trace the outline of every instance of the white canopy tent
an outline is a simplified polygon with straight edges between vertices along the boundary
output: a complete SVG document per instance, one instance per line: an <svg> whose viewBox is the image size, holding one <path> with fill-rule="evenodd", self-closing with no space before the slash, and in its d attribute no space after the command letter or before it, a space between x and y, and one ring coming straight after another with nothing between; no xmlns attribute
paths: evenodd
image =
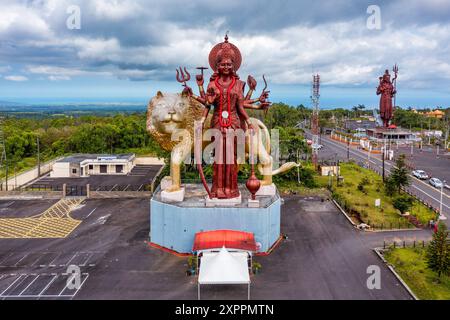
<svg viewBox="0 0 450 320"><path fill-rule="evenodd" d="M198 298L200 301L200 286L207 284L248 284L248 299L250 299L250 279L248 263L248 252L234 252L230 253L224 246L219 252L204 252L201 259L198 282Z"/></svg>

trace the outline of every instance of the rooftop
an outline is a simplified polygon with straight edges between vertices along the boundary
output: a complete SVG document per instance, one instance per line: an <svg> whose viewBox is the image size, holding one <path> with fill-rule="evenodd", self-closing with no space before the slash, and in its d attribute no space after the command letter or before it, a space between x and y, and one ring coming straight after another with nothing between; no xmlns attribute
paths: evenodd
<svg viewBox="0 0 450 320"><path fill-rule="evenodd" d="M58 162L80 163L86 160L96 160L100 157L108 158L112 158L120 160L131 160L135 155L131 153L127 153L129 154L75 154L71 156L69 156L57 161Z"/></svg>

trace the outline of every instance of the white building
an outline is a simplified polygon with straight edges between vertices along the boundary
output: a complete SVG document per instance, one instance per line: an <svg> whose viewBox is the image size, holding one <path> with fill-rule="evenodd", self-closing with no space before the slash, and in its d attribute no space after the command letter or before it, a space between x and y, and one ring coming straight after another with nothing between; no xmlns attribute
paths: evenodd
<svg viewBox="0 0 450 320"><path fill-rule="evenodd" d="M64 158L54 163L49 177L62 178L68 178L87 177L91 175L127 175L132 170L135 165L135 154L107 155L78 154Z"/></svg>

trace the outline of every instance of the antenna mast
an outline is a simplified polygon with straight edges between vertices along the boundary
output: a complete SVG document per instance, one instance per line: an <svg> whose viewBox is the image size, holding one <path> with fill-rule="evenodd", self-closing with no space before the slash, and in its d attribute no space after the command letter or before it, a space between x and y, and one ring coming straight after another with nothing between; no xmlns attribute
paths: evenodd
<svg viewBox="0 0 450 320"><path fill-rule="evenodd" d="M311 127L312 128L313 142L312 147L313 145L312 152L313 150L312 158L315 169L318 165L318 153L319 147L318 149L319 139L319 116L320 108L319 104L320 92L320 75L316 73L313 77L312 88L311 99L313 111Z"/></svg>

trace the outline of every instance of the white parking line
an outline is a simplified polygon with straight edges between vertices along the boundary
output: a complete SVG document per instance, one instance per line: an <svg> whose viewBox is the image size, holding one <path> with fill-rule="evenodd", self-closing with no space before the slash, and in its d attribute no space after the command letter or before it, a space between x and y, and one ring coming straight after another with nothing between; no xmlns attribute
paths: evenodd
<svg viewBox="0 0 450 320"><path fill-rule="evenodd" d="M94 211L98 208L97 207L93 209L86 217L86 219L89 218L90 215L94 212L96 212Z"/></svg>
<svg viewBox="0 0 450 320"><path fill-rule="evenodd" d="M24 290L23 289L19 295L20 296L36 281L39 277L41 275L37 275L28 285Z"/></svg>
<svg viewBox="0 0 450 320"><path fill-rule="evenodd" d="M30 253L26 253L24 257L23 257L18 261L14 264L14 267L17 267L18 264L27 257Z"/></svg>
<svg viewBox="0 0 450 320"><path fill-rule="evenodd" d="M90 252L86 260L81 264L78 266L82 267L86 266L86 265L89 260L94 254L92 251L91 254Z"/></svg>
<svg viewBox="0 0 450 320"><path fill-rule="evenodd" d="M117 184L115 184L112 188L112 189L108 191L112 191L116 186L117 188Z"/></svg>
<svg viewBox="0 0 450 320"><path fill-rule="evenodd" d="M48 265L50 267L55 267L56 265L54 263L57 259L58 258L60 257L62 253L60 252ZM41 265L41 267L45 267L45 265Z"/></svg>
<svg viewBox="0 0 450 320"><path fill-rule="evenodd" d="M68 266L73 259L77 256L79 252L77 251L68 262L64 265L59 265L62 266Z"/></svg>
<svg viewBox="0 0 450 320"><path fill-rule="evenodd" d="M42 296L43 292L45 292L51 285L59 276L56 273L50 282L47 285L38 295L38 296Z"/></svg>
<svg viewBox="0 0 450 320"><path fill-rule="evenodd" d="M129 183L123 191L126 191L130 186L130 185Z"/></svg>
<svg viewBox="0 0 450 320"><path fill-rule="evenodd" d="M11 283L1 294L0 292L0 297L3 297L4 293L8 291L18 280L22 278L22 276L25 276L25 278L23 279L22 280L19 284L22 282L23 282L23 281L26 277L26 275L25 274L21 274L18 278L13 281L13 283Z"/></svg>
<svg viewBox="0 0 450 320"><path fill-rule="evenodd" d="M12 252L2 260L0 262L0 266L2 266L2 263L7 260L7 259L13 255L13 252Z"/></svg>
<svg viewBox="0 0 450 320"><path fill-rule="evenodd" d="M73 299L81 288L82 288L84 284L87 280L89 278L89 274L88 273L84 274L86 275L85 279L83 280L78 288L72 296L71 299Z"/></svg>

